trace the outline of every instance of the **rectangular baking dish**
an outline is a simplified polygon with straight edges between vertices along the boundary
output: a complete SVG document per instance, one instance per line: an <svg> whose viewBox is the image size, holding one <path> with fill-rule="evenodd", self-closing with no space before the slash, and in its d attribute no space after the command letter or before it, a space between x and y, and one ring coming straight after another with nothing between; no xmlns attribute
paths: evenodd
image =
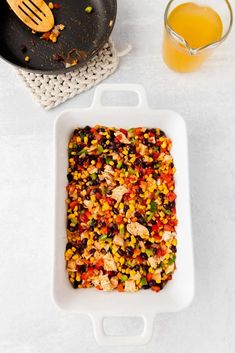
<svg viewBox="0 0 235 353"><path fill-rule="evenodd" d="M54 266L53 293L56 304L64 311L88 314L92 320L96 339L99 344L113 345L144 344L150 340L152 334L154 319L158 313L180 311L191 303L194 293L194 270L191 221L188 162L188 150L186 126L182 117L173 111L165 110L154 110L149 108L144 88L139 85L112 85L103 84L96 89L91 107L83 109L76 109L63 112L56 120L54 132L55 164L55 208L54 231ZM105 292L94 289L82 289L74 290L69 282L65 268L64 254L66 243L66 206L65 201L67 193L65 188L67 184L68 146L69 138L76 127L92 126L97 124L127 128L143 126L162 129L173 142L172 154L176 168L175 178L177 199L176 206L179 223L177 227L178 248L176 261L177 269L174 274L172 281L168 282L165 288L158 293L148 290L142 290L136 293ZM109 336L105 334L103 327L103 318L114 316L135 317L141 316L144 321L144 328L142 334L138 336ZM123 91L135 92L138 96L138 103L135 107L115 106L108 107L102 105L102 97L105 91Z"/></svg>

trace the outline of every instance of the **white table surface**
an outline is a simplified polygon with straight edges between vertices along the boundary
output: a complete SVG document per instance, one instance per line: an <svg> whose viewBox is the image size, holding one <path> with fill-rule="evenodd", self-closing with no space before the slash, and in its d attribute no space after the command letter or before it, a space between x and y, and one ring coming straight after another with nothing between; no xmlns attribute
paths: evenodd
<svg viewBox="0 0 235 353"><path fill-rule="evenodd" d="M231 353L235 351L235 216L235 150L234 146L235 126L235 31L233 30L228 40L205 65L201 70L193 74L183 75L172 72L162 63L161 52L162 20L166 1L154 0L118 0L119 12L113 38L120 49L128 43L133 45L132 53L122 59L119 70L105 82L114 83L142 83L146 88L151 107L172 109L184 115L188 129L190 156L190 171L192 194L192 208L196 273L196 294L192 305L184 312L157 315L152 340L146 347L113 347L112 352L153 352L196 353L200 352ZM0 66L0 235L1 239L0 254L0 353L25 353L110 352L111 348L101 347L96 344L90 319L86 316L62 313L56 308L51 297L51 290L53 187L52 172L52 135L54 121L59 112L69 108L84 107L91 103L94 90L77 97L53 111L46 112L36 104L11 67L1 61ZM112 320L109 324L111 332L134 333L141 331L142 323L138 320L119 322Z"/></svg>

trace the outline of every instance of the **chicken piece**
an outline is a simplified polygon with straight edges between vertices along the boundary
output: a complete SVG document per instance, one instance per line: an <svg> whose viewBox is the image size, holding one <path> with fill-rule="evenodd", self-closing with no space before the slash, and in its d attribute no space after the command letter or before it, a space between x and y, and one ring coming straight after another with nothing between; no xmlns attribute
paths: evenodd
<svg viewBox="0 0 235 353"><path fill-rule="evenodd" d="M115 185L114 179L113 176L114 172L111 166L107 165L106 165L104 169L104 170L100 176L99 174L99 178L101 181L104 180L106 181L108 185Z"/></svg>
<svg viewBox="0 0 235 353"><path fill-rule="evenodd" d="M138 147L138 151L137 152L141 154L143 157L145 155L147 150L147 146L142 144L141 142Z"/></svg>
<svg viewBox="0 0 235 353"><path fill-rule="evenodd" d="M131 279L135 281L140 280L141 279L141 275L138 271L134 276L131 276Z"/></svg>
<svg viewBox="0 0 235 353"><path fill-rule="evenodd" d="M100 284L103 290L106 291L111 291L113 289L110 281L108 277L108 275L104 275L100 276Z"/></svg>
<svg viewBox="0 0 235 353"><path fill-rule="evenodd" d="M97 169L94 165L90 165L87 169L87 170L89 173L90 174L97 173L98 170Z"/></svg>
<svg viewBox="0 0 235 353"><path fill-rule="evenodd" d="M97 145L93 145L91 146L88 148L87 149L88 154L89 153L95 151L97 149Z"/></svg>
<svg viewBox="0 0 235 353"><path fill-rule="evenodd" d="M110 280L113 290L114 289L118 286L118 281L117 277L112 277Z"/></svg>
<svg viewBox="0 0 235 353"><path fill-rule="evenodd" d="M172 239L172 232L168 231L164 231L163 236L162 234L162 239L165 241L170 241L168 240Z"/></svg>
<svg viewBox="0 0 235 353"><path fill-rule="evenodd" d="M152 256L153 257L149 257L148 259L148 263L149 262L151 267L154 269L156 269L158 264L158 259L157 258Z"/></svg>
<svg viewBox="0 0 235 353"><path fill-rule="evenodd" d="M175 267L175 263L172 263L172 264L168 266L165 270L165 273L168 274L173 272Z"/></svg>
<svg viewBox="0 0 235 353"><path fill-rule="evenodd" d="M147 238L149 235L149 230L144 226L137 222L132 222L127 225L127 231L131 234L136 236L137 235L141 236L143 238Z"/></svg>
<svg viewBox="0 0 235 353"><path fill-rule="evenodd" d="M120 142L126 144L131 144L131 143L127 138L124 133L120 132L122 131L118 131L114 133L115 137L119 136L121 137Z"/></svg>
<svg viewBox="0 0 235 353"><path fill-rule="evenodd" d="M133 280L129 280L125 281L125 291L129 292L133 292L137 291L136 284L135 286L135 281Z"/></svg>
<svg viewBox="0 0 235 353"><path fill-rule="evenodd" d="M89 209L90 210L91 210L94 204L93 201L89 200L84 200L84 203L85 207Z"/></svg>
<svg viewBox="0 0 235 353"><path fill-rule="evenodd" d="M123 246L124 244L124 239L119 235L115 235L113 239L114 244L118 245L119 246Z"/></svg>
<svg viewBox="0 0 235 353"><path fill-rule="evenodd" d="M124 186L119 186L115 188L112 191L112 195L110 197L117 201L119 203L120 203L124 194L128 192L128 189Z"/></svg>
<svg viewBox="0 0 235 353"><path fill-rule="evenodd" d="M152 279L156 281L158 283L162 282L161 281L161 273L157 272L155 272L152 277Z"/></svg>
<svg viewBox="0 0 235 353"><path fill-rule="evenodd" d="M74 260L69 260L67 263L67 267L69 271L76 272L76 261Z"/></svg>
<svg viewBox="0 0 235 353"><path fill-rule="evenodd" d="M117 271L117 268L113 257L111 253L108 253L103 257L104 261L104 269L107 271Z"/></svg>

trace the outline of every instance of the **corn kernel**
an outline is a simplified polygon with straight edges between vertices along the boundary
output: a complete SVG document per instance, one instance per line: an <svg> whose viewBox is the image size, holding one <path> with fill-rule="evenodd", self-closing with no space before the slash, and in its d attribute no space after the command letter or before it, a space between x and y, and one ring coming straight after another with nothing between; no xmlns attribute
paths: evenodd
<svg viewBox="0 0 235 353"><path fill-rule="evenodd" d="M91 195L90 199L91 199L92 202L95 202L96 200L96 196L95 195Z"/></svg>
<svg viewBox="0 0 235 353"><path fill-rule="evenodd" d="M124 264L125 260L123 257L120 257L119 261L121 264L122 266Z"/></svg>
<svg viewBox="0 0 235 353"><path fill-rule="evenodd" d="M172 241L172 243L175 247L177 244L177 239L175 237Z"/></svg>

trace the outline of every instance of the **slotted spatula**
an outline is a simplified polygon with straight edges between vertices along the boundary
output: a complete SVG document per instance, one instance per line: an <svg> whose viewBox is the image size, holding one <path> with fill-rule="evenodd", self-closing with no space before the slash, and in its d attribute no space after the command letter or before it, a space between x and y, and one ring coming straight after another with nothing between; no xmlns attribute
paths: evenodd
<svg viewBox="0 0 235 353"><path fill-rule="evenodd" d="M42 0L7 0L7 1L11 8L20 19L21 21L25 23L28 27L37 32L47 32L51 30L54 25L54 17L51 10L46 3Z"/></svg>

